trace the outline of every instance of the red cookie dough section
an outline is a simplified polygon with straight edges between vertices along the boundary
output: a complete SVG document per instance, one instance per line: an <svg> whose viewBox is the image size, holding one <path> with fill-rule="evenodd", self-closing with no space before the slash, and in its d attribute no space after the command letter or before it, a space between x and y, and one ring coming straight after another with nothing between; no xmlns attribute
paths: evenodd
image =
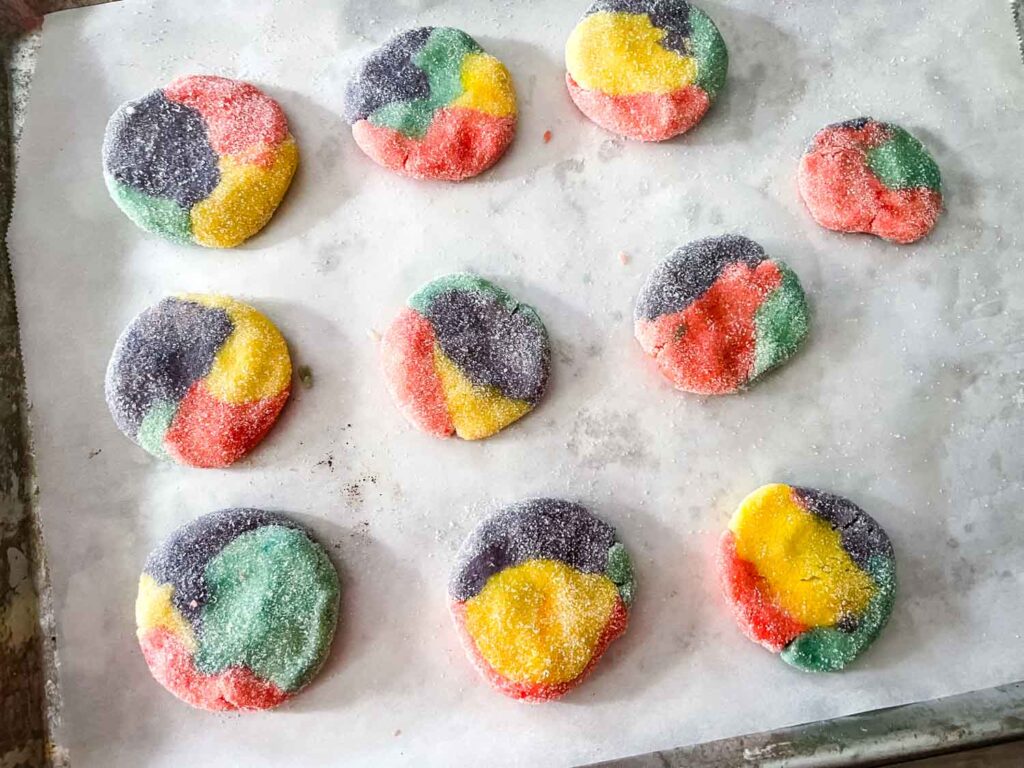
<svg viewBox="0 0 1024 768"><path fill-rule="evenodd" d="M869 233L896 243L905 244L919 240L934 228L942 208L941 196L937 191L924 187L901 189L889 189L872 173L867 163L866 151L884 143L890 137L884 126L873 121L861 128L837 127L819 133L811 149L802 157L799 168L798 181L801 196L816 222L827 229L852 233Z"/></svg>
<svg viewBox="0 0 1024 768"><path fill-rule="evenodd" d="M849 149L834 149L811 152L801 160L799 175L800 192L814 219L823 227L842 232L866 232L900 244L910 243L922 238L934 227L941 212L941 196L936 192L926 188L891 190L885 187L866 166L862 151Z"/></svg>
<svg viewBox="0 0 1024 768"><path fill-rule="evenodd" d="M411 308L404 308L389 327L382 342L382 360L386 383L404 415L422 430L434 436L445 437L454 434L455 428L448 410L441 382L434 364L436 336L428 320Z"/></svg>
<svg viewBox="0 0 1024 768"><path fill-rule="evenodd" d="M287 120L279 105L252 85L231 79L209 76L188 76L176 80L163 90L167 98L196 109L206 122L210 144L218 155L236 155L240 161L253 163L268 169L273 164L274 156L273 149L283 141L288 133Z"/></svg>
<svg viewBox="0 0 1024 768"><path fill-rule="evenodd" d="M277 706L289 698L287 694L272 683L261 680L246 668L232 668L216 675L207 675L200 672L194 666L191 654L176 636L166 629L158 628L147 631L139 641L146 661L154 678L178 697L192 706L211 711L228 711L242 709L269 709Z"/></svg>
<svg viewBox="0 0 1024 768"><path fill-rule="evenodd" d="M732 610L744 634L752 640L775 652L779 652L808 627L790 617L786 612L774 605L767 592L765 583L753 564L739 558L736 552L735 537L730 531L722 537L718 554L718 569L723 589L728 598Z"/></svg>
<svg viewBox="0 0 1024 768"><path fill-rule="evenodd" d="M567 73L566 82L570 95L577 107L591 120L605 129L629 138L644 141L662 141L689 130L701 120L710 106L710 100L706 92L695 85L667 93L644 93L617 96L582 88Z"/></svg>
<svg viewBox="0 0 1024 768"><path fill-rule="evenodd" d="M662 316L653 321L639 321L636 325L636 335L645 350L655 355L660 369L675 386L701 394L722 394L734 391L749 379L754 363L756 340L755 314L767 295L781 284L781 273L774 262L764 260L754 270L743 264L733 264L726 268L708 291L682 311Z"/></svg>
<svg viewBox="0 0 1024 768"><path fill-rule="evenodd" d="M164 437L166 451L180 462L196 467L215 468L228 466L245 454L261 440L274 423L290 395L290 386L274 397L238 404L224 402L212 396L201 379L192 385L184 397L172 422Z"/></svg>
<svg viewBox="0 0 1024 768"><path fill-rule="evenodd" d="M376 162L390 169L415 178L458 181L478 174L492 165L500 158L514 137L516 123L513 117L496 117L474 109L455 107L445 107L436 113L425 135L420 139L414 139L388 127L375 125L368 120L360 120L353 125L353 135L360 148Z"/></svg>

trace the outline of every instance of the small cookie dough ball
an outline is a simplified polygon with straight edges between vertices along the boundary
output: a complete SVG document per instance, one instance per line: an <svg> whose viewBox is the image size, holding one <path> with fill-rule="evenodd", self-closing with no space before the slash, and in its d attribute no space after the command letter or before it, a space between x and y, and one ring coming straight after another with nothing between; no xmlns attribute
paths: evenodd
<svg viewBox="0 0 1024 768"><path fill-rule="evenodd" d="M869 233L896 243L911 243L924 237L933 229L942 210L941 180L938 166L921 143L901 127L866 117L827 126L815 135L800 162L798 178L800 193L813 218L820 226L836 231Z"/></svg>
<svg viewBox="0 0 1024 768"><path fill-rule="evenodd" d="M895 560L891 542L879 524L849 500L821 491L773 483L759 488L742 501L722 538L717 558L721 587L745 636L780 655L788 664L807 671L833 671L842 669L875 640L887 622L893 606L895 590Z"/></svg>
<svg viewBox="0 0 1024 768"><path fill-rule="evenodd" d="M402 32L386 42L362 61L348 85L343 108L357 144L372 160L389 169L413 178L458 181L478 174L490 167L503 155L514 137L517 119L516 95L509 72L499 60L488 54L466 33L449 27L423 27Z"/></svg>
<svg viewBox="0 0 1024 768"><path fill-rule="evenodd" d="M119 429L152 455L196 467L226 467L253 449L271 428L290 395L292 365L285 340L269 319L252 307L226 296L190 294L166 298L138 315L123 332L116 345L107 369L105 386L107 404Z"/></svg>
<svg viewBox="0 0 1024 768"><path fill-rule="evenodd" d="M699 394L714 395L735 392L791 357L808 334L809 314L804 294L796 274L780 261L769 258L758 243L736 234L697 240L675 250L651 272L638 297L635 312L635 336L646 353L655 359L663 375L678 389Z"/></svg>
<svg viewBox="0 0 1024 768"><path fill-rule="evenodd" d="M595 0L570 35L565 52L567 89L578 108L592 121L611 132L639 141L662 141L689 130L700 121L725 83L728 61L725 43L711 19L697 7L683 0Z"/></svg>
<svg viewBox="0 0 1024 768"><path fill-rule="evenodd" d="M103 144L103 173L111 196L124 213L141 228L180 243L192 243L215 248L235 247L265 227L287 190L298 163L298 149L279 104L254 86L240 81L210 76L185 76L141 98L122 105L109 120Z"/></svg>
<svg viewBox="0 0 1024 768"><path fill-rule="evenodd" d="M462 545L448 586L452 615L470 660L491 686L512 698L538 702L558 698L580 683L595 665L610 643L625 631L635 588L631 561L615 530L578 504L555 499L534 499L509 506L481 523Z"/></svg>
<svg viewBox="0 0 1024 768"><path fill-rule="evenodd" d="M412 296L386 332L382 344L382 361L388 390L405 417L423 431L442 438L455 434L467 441L489 437L527 414L538 404L546 389L551 359L547 330L536 312L487 280L471 274L459 273L435 279Z"/></svg>
<svg viewBox="0 0 1024 768"><path fill-rule="evenodd" d="M137 636L152 676L178 698L195 707L212 711L269 709L292 697L316 675L329 651L338 615L339 583L337 573L321 546L301 527L286 516L255 509L227 509L202 516L177 531L149 555L140 579L136 607Z"/></svg>

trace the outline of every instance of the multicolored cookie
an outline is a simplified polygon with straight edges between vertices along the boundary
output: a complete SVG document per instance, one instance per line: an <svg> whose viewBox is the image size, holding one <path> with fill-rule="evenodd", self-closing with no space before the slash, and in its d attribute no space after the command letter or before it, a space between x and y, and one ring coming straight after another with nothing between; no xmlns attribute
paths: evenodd
<svg viewBox="0 0 1024 768"><path fill-rule="evenodd" d="M487 280L471 274L459 273L435 279L412 296L386 332L382 344L382 361L388 390L405 417L422 431L442 438L455 434L467 441L489 437L527 414L538 404L546 388L551 360L547 330L536 312Z"/></svg>
<svg viewBox="0 0 1024 768"><path fill-rule="evenodd" d="M793 666L808 671L836 671L846 666L875 640L887 622L893 606L896 585L894 552L889 538L876 521L851 502L830 493L774 483L757 489L741 502L721 540L718 557L719 577L726 597L743 632Z"/></svg>
<svg viewBox="0 0 1024 768"><path fill-rule="evenodd" d="M736 234L697 240L675 250L651 272L638 297L635 312L635 336L646 353L655 359L663 375L678 389L706 395L732 393L744 387L791 356L808 334L809 314L803 290L795 273L780 261L768 258L759 244Z"/></svg>
<svg viewBox="0 0 1024 768"><path fill-rule="evenodd" d="M124 213L141 228L179 243L195 243L206 247L227 248L237 246L266 226L287 190L298 163L298 150L280 106L256 87L240 81L210 76L185 76L141 98L122 105L108 121L103 147L104 176L111 196Z"/></svg>
<svg viewBox="0 0 1024 768"><path fill-rule="evenodd" d="M728 61L725 43L711 19L697 7L683 0L595 0L569 36L565 52L567 89L578 108L596 124L616 134L642 141L663 141L688 130L700 121L725 83Z"/></svg>
<svg viewBox="0 0 1024 768"><path fill-rule="evenodd" d="M153 455L197 467L225 467L235 462L259 443L274 423L289 396L291 385L291 364L287 346L279 331L265 316L252 307L226 296L191 294L166 298L138 315L123 332L116 345L106 372L106 400L119 430Z"/></svg>
<svg viewBox="0 0 1024 768"><path fill-rule="evenodd" d="M485 52L466 32L446 27L424 27L401 32L369 55L360 65L346 89L344 111L358 145L375 163L412 178L458 181L481 173L500 158L514 138L517 116L516 95L509 72L499 60Z"/></svg>
<svg viewBox="0 0 1024 768"><path fill-rule="evenodd" d="M539 702L560 697L584 680L611 642L625 631L635 589L631 560L614 529L577 504L555 499L535 499L514 504L483 521L462 545L448 586L452 615L469 658L490 685L512 698Z"/></svg>
<svg viewBox="0 0 1024 768"><path fill-rule="evenodd" d="M800 162L798 181L801 195L814 220L824 228L844 232L865 232L901 244L911 243L924 237L933 229L942 210L941 178L938 166L921 143L900 126L867 118L861 118L827 126L815 135Z"/></svg>
<svg viewBox="0 0 1024 768"><path fill-rule="evenodd" d="M339 600L339 579L324 550L300 526L286 516L254 509L228 509L205 515L181 528L149 555L140 579L136 607L137 636L152 676L178 698L197 708L216 711L269 709L292 697L316 675L329 651L337 619Z"/></svg>

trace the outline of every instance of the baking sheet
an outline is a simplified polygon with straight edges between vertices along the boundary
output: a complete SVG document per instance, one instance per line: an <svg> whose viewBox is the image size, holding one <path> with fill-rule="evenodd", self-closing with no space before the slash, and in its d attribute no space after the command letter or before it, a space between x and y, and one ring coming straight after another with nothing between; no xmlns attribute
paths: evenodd
<svg viewBox="0 0 1024 768"><path fill-rule="evenodd" d="M1024 407L1021 235L1024 74L1003 0L893 4L704 2L731 49L729 84L704 123L686 137L655 146L621 142L581 118L564 91L561 46L585 3L551 2L271 0L128 2L48 16L21 153L11 236L45 535L57 618L62 712L56 735L75 765L566 765L909 702L1024 678L1021 529ZM306 692L277 712L231 716L193 712L152 683L134 639L133 605L138 574L148 550L177 526L206 511L237 504L289 511L313 526L339 565L345 587L340 632L324 672ZM631 626L587 684L558 704L523 706L487 690L464 659L446 612L445 584L449 560L474 522L494 505L541 493L578 499L618 527L638 566L639 591ZM106 196L98 158L105 121L119 103L192 71L224 74L260 83L284 105L303 154L301 171L272 225L243 248L228 253L176 247L137 232ZM851 497L884 524L896 545L901 585L892 623L875 646L848 673L819 676L799 673L742 638L727 614L711 573L713 545L733 508L754 486L776 480L821 487ZM225 291L248 299L272 316L290 342L296 366L310 365L315 385L298 387L278 426L251 458L224 472L158 464L117 432L103 402L103 372L114 341L131 316L170 292ZM374 336L420 283L454 269L478 270L536 307L550 328L555 352L551 391L535 414L484 443L438 442L407 427L382 388ZM725 231L745 232L797 269L814 306L813 337L792 363L744 395L709 400L673 392L646 362L630 334L633 299L649 267L677 243ZM389 175L360 154L339 114L345 78L358 58L398 28L447 23L465 28L511 68L521 98L520 134L505 160L479 179L457 185L418 183ZM823 124L865 113L900 122L924 139L943 170L948 211L930 239L906 248L815 227L795 194L795 166L805 142Z"/></svg>

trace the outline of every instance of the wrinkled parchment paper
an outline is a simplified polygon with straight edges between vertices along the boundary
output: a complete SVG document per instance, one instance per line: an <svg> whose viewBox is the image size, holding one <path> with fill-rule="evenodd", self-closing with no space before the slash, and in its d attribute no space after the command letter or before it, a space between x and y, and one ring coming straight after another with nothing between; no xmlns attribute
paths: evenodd
<svg viewBox="0 0 1024 768"><path fill-rule="evenodd" d="M128 2L48 16L20 161L12 244L45 535L58 627L62 708L58 738L76 766L285 765L562 765L645 751L934 697L1022 678L1024 340L1021 212L1023 74L1003 0L892 3L704 1L730 47L727 89L702 125L687 136L658 146L621 142L583 119L565 94L560 51L585 2L262 0ZM238 716L207 715L180 704L151 680L134 638L133 605L139 571L148 551L175 528L203 512L240 504L290 511L313 527L338 564L345 586L341 624L331 658L315 684L279 712ZM541 493L579 499L618 527L638 566L639 591L631 626L586 685L560 703L527 707L490 692L465 662L446 612L445 580L452 555L475 521L494 505ZM244 248L228 252L176 247L138 232L106 197L99 152L105 122L116 106L184 73L217 73L258 82L283 104L302 150L301 171L272 224ZM742 637L727 614L711 572L713 547L733 508L754 486L778 480L830 489L860 503L888 529L897 549L901 587L890 627L848 673L816 676L795 671ZM251 458L224 472L159 464L119 434L103 402L103 373L114 340L132 316L167 293L222 291L250 300L278 323L314 384L296 391L278 426ZM421 282L455 269L474 269L536 307L551 331L555 353L552 388L537 412L485 443L440 442L413 431L391 405L381 383L374 335ZM634 296L651 265L678 243L726 231L746 233L798 270L814 306L813 338L789 365L744 395L705 400L672 391L645 360L630 332ZM339 114L345 80L358 58L398 29L423 24L459 25L509 65L521 100L520 134L506 158L487 175L459 185L414 182L389 175L360 154ZM909 248L821 230L796 196L795 167L807 139L825 123L866 114L902 123L926 142L943 170L948 211L931 237Z"/></svg>

